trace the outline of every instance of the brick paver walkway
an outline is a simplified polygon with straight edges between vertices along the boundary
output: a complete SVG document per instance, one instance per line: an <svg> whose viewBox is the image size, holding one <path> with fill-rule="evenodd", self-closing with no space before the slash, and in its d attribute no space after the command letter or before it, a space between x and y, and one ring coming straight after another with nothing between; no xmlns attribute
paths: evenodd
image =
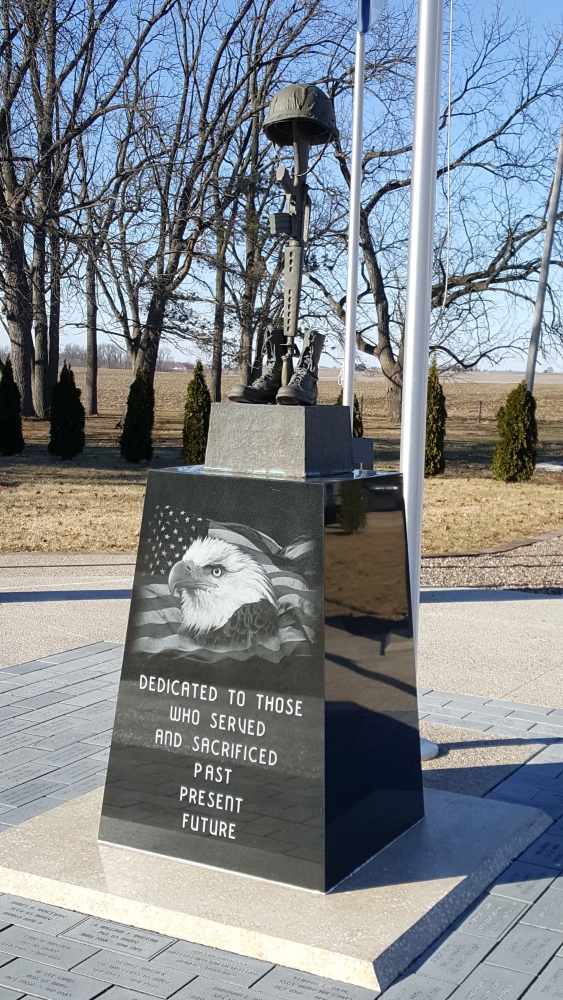
<svg viewBox="0 0 563 1000"><path fill-rule="evenodd" d="M428 690L420 692L420 714L426 721L544 743L543 749L490 792L489 797L539 806L556 821L406 974L383 994L385 1000L513 1000L546 1000L563 996L563 711ZM51 906L0 894L0 1000L17 1000L22 997L75 1000L147 1000L152 997L186 1000L310 1000L372 1000L370 991ZM99 643L0 671L0 830L21 822L103 784L123 647L117 644Z"/></svg>

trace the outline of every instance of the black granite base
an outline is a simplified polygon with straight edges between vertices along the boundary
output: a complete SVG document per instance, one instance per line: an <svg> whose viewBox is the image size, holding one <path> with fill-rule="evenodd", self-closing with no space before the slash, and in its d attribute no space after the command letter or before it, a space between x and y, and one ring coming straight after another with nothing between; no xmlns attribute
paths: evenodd
<svg viewBox="0 0 563 1000"><path fill-rule="evenodd" d="M241 477L174 469L149 474L121 682L100 829L101 840L326 892L424 815L405 536L400 476L367 472L328 479L296 480Z"/></svg>

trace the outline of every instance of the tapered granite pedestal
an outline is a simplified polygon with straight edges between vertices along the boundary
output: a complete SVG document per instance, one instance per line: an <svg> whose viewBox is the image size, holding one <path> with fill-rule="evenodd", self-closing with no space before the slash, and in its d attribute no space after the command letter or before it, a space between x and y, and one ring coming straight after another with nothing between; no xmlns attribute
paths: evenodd
<svg viewBox="0 0 563 1000"><path fill-rule="evenodd" d="M297 479L217 474L203 471L173 469L149 473L132 603L100 829L100 840L319 891L329 890L423 817L420 751L400 476L369 472Z"/></svg>

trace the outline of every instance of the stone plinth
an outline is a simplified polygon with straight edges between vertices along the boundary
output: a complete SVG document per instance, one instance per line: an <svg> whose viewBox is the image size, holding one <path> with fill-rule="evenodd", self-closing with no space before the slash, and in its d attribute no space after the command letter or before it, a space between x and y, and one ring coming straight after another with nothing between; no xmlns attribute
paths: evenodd
<svg viewBox="0 0 563 1000"><path fill-rule="evenodd" d="M315 406L311 407L212 403L205 470L247 475L266 475L283 477L328 476L351 472L354 467L349 407L339 406Z"/></svg>

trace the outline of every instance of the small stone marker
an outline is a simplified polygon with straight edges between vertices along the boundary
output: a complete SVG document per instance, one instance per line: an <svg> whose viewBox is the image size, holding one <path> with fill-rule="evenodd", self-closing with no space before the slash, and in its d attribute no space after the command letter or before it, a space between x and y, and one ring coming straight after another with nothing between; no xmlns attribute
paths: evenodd
<svg viewBox="0 0 563 1000"><path fill-rule="evenodd" d="M248 988L273 968L271 963L244 957L231 953L183 941L178 941L155 958L155 963L177 969L184 970L189 974L207 976L211 979L218 979Z"/></svg>
<svg viewBox="0 0 563 1000"><path fill-rule="evenodd" d="M52 780L56 780L57 782L70 784L87 777L99 771L99 761L95 761L88 759L82 759L71 763L67 766L59 768Z"/></svg>
<svg viewBox="0 0 563 1000"><path fill-rule="evenodd" d="M563 944L563 935L543 928L535 928L525 924L517 924L490 954L485 963L531 974L537 975Z"/></svg>
<svg viewBox="0 0 563 1000"><path fill-rule="evenodd" d="M265 994L261 993L256 989L248 990L242 987L234 985L227 986L224 981L216 981L203 976L199 976L173 996L173 1000L272 1000Z"/></svg>
<svg viewBox="0 0 563 1000"><path fill-rule="evenodd" d="M466 933L494 940L499 940L519 917L524 913L527 908L525 903L496 896L487 896L461 924L458 929Z"/></svg>
<svg viewBox="0 0 563 1000"><path fill-rule="evenodd" d="M0 791L0 803L6 805L17 808L28 804L42 797L61 789L61 785L52 781L37 779L4 791Z"/></svg>
<svg viewBox="0 0 563 1000"><path fill-rule="evenodd" d="M454 984L442 982L417 974L408 977L390 987L384 994L385 1000L446 1000L456 988Z"/></svg>
<svg viewBox="0 0 563 1000"><path fill-rule="evenodd" d="M53 968L31 961L17 958L12 962L0 968L0 984L29 994L42 1000L92 1000L111 985L109 982L102 983L76 973Z"/></svg>
<svg viewBox="0 0 563 1000"><path fill-rule="evenodd" d="M457 989L455 995L455 1000L509 1000L519 1000L533 980L533 976L502 968L498 968L488 965L479 965Z"/></svg>
<svg viewBox="0 0 563 1000"><path fill-rule="evenodd" d="M505 870L497 881L488 891L493 894L511 898L529 903L534 903L553 881L557 873L557 869L551 869L545 866L534 865L519 861L516 861Z"/></svg>
<svg viewBox="0 0 563 1000"><path fill-rule="evenodd" d="M5 925L9 923L42 931L53 935L57 935L82 921L84 915L47 904L43 904L8 894L0 895L0 919Z"/></svg>
<svg viewBox="0 0 563 1000"><path fill-rule="evenodd" d="M260 980L258 987L259 991L264 994L285 997L289 995L293 998L302 997L311 1000L373 1000L376 994L371 990L361 987L342 983L322 977L308 974L282 967L276 966Z"/></svg>
<svg viewBox="0 0 563 1000"><path fill-rule="evenodd" d="M487 955L493 946L494 942L458 931L449 935L443 943L417 970L417 974L459 985Z"/></svg>
<svg viewBox="0 0 563 1000"><path fill-rule="evenodd" d="M526 914L523 920L524 925L532 925L563 933L563 893L558 890L550 888L531 908Z"/></svg>
<svg viewBox="0 0 563 1000"><path fill-rule="evenodd" d="M526 1000L560 1000L563 996L563 959L559 957L555 957L549 964L536 981L534 982L526 996Z"/></svg>
<svg viewBox="0 0 563 1000"><path fill-rule="evenodd" d="M151 959L163 949L174 942L174 938L168 937L149 931L127 926L112 921L89 917L80 924L65 932L64 937L97 948L132 955L142 959Z"/></svg>
<svg viewBox="0 0 563 1000"><path fill-rule="evenodd" d="M519 860L532 863L559 869L563 869L563 838L560 836L555 836L547 832L540 837L520 856Z"/></svg>
<svg viewBox="0 0 563 1000"><path fill-rule="evenodd" d="M0 985L0 1000L21 1000L25 995L20 992L14 992L13 990L5 988Z"/></svg>
<svg viewBox="0 0 563 1000"><path fill-rule="evenodd" d="M0 933L0 951L66 970L70 969L95 953L97 949L76 944L61 938L15 926L12 926Z"/></svg>
<svg viewBox="0 0 563 1000"><path fill-rule="evenodd" d="M189 982L193 976L167 968L156 966L152 963L137 958L120 956L106 952L101 952L77 966L75 971L83 975L106 981L130 989L138 989L146 994L160 998L168 998Z"/></svg>

